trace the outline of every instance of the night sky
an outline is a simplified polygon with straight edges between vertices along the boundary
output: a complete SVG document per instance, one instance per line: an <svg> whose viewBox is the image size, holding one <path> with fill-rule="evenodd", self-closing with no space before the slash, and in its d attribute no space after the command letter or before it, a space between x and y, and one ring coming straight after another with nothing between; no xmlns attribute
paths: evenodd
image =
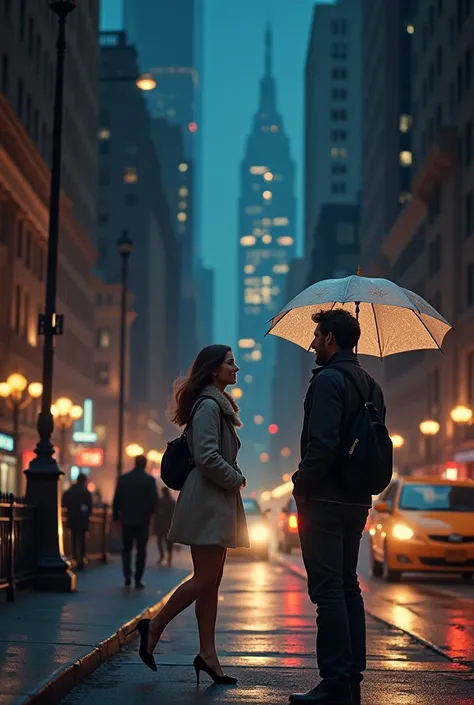
<svg viewBox="0 0 474 705"><path fill-rule="evenodd" d="M274 30L274 71L278 85L277 97L279 109L284 119L285 128L291 139L291 151L298 167L297 197L300 214L302 203L302 158L304 121L303 98L304 65L314 0L201 0L205 10L204 98L202 125L202 163L203 195L201 233L202 251L205 263L216 269L215 342L236 344L237 280L237 200L239 196L239 168L253 115L257 108L259 81L263 71L264 33L268 21ZM102 29L122 29L121 0L102 0ZM296 237L299 244L302 240L302 219L300 215Z"/></svg>

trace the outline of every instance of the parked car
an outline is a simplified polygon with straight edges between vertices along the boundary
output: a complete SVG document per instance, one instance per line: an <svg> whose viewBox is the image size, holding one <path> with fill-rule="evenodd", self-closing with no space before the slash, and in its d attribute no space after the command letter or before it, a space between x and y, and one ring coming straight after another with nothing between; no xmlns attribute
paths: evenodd
<svg viewBox="0 0 474 705"><path fill-rule="evenodd" d="M298 520L296 504L294 498L291 497L281 511L277 519L277 534L278 550L286 554L290 554L293 548L300 548L298 532Z"/></svg>
<svg viewBox="0 0 474 705"><path fill-rule="evenodd" d="M375 503L369 519L370 550L373 577L382 577L389 582L399 582L403 572L429 572L460 573L466 580L474 576L474 484L473 480L451 481L437 477L400 477L392 482Z"/></svg>
<svg viewBox="0 0 474 705"><path fill-rule="evenodd" d="M270 532L268 522L268 514L270 510L263 511L256 499L248 498L243 498L243 504L246 515L250 541L250 549L230 549L229 554L233 555L250 556L261 560L268 561L269 555Z"/></svg>

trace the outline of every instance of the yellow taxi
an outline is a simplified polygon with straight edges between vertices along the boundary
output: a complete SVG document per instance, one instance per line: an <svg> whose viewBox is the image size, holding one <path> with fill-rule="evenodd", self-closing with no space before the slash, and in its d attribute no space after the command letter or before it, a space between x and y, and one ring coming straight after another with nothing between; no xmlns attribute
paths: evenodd
<svg viewBox="0 0 474 705"><path fill-rule="evenodd" d="M388 582L399 582L403 572L429 572L460 573L466 580L474 577L474 480L456 481L427 477L398 477L377 499L370 514L368 525L372 573L374 577L382 577Z"/></svg>

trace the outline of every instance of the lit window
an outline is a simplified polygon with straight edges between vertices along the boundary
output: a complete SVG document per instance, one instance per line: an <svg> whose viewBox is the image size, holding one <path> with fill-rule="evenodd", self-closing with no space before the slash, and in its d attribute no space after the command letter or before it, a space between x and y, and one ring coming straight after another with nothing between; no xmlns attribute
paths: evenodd
<svg viewBox="0 0 474 705"><path fill-rule="evenodd" d="M187 187L181 187L178 192L179 196L182 197L187 197L189 192Z"/></svg>
<svg viewBox="0 0 474 705"><path fill-rule="evenodd" d="M262 357L262 354L260 350L256 349L257 350L253 350L251 354L251 359L254 361L261 361Z"/></svg>
<svg viewBox="0 0 474 705"><path fill-rule="evenodd" d="M273 219L273 225L276 226L287 226L289 223L289 219L285 217L278 217Z"/></svg>
<svg viewBox="0 0 474 705"><path fill-rule="evenodd" d="M99 140L107 140L111 137L111 132L109 128L103 128L99 130L98 134Z"/></svg>
<svg viewBox="0 0 474 705"><path fill-rule="evenodd" d="M180 222L184 222L187 220L187 216L186 213L180 212L177 216L177 220Z"/></svg>
<svg viewBox="0 0 474 705"><path fill-rule="evenodd" d="M250 173L254 175L262 175L266 173L267 171L267 167L265 166L253 166L251 167L250 168Z"/></svg>
<svg viewBox="0 0 474 705"><path fill-rule="evenodd" d="M272 271L276 274L285 274L289 272L289 265L285 264L281 264L277 265L274 265Z"/></svg>
<svg viewBox="0 0 474 705"><path fill-rule="evenodd" d="M251 375L245 375L244 380L247 384L251 384L253 381L253 376Z"/></svg>
<svg viewBox="0 0 474 705"><path fill-rule="evenodd" d="M246 235L241 238L240 241L241 246L252 246L256 243L256 239L255 236L251 235Z"/></svg>
<svg viewBox="0 0 474 705"><path fill-rule="evenodd" d="M268 190L267 190L263 192L263 198L266 200L271 200L272 196L272 192Z"/></svg>
<svg viewBox="0 0 474 705"><path fill-rule="evenodd" d="M97 332L97 336L96 345L98 349L106 349L110 347L111 341L111 337L109 331L105 329L99 329Z"/></svg>
<svg viewBox="0 0 474 705"><path fill-rule="evenodd" d="M133 184L137 182L138 178L135 166L129 166L131 167L127 167L124 173L123 180L126 184Z"/></svg>
<svg viewBox="0 0 474 705"><path fill-rule="evenodd" d="M245 273L248 274L253 274L255 271L255 266L253 265L245 265L244 270Z"/></svg>
<svg viewBox="0 0 474 705"><path fill-rule="evenodd" d="M414 34L415 30L415 28L413 24L408 24L406 28L407 33L412 34Z"/></svg>
<svg viewBox="0 0 474 705"><path fill-rule="evenodd" d="M245 288L245 304L259 305L261 302L261 298L260 294L258 290L252 287Z"/></svg>
<svg viewBox="0 0 474 705"><path fill-rule="evenodd" d="M264 420L264 417L261 415L256 415L253 420L256 425L260 425L263 424Z"/></svg>
<svg viewBox="0 0 474 705"><path fill-rule="evenodd" d="M348 153L346 148L342 147L332 147L330 151L330 154L332 158L346 158Z"/></svg>
<svg viewBox="0 0 474 705"><path fill-rule="evenodd" d="M408 203L412 198L412 194L409 192L401 192L399 196L399 203L402 204Z"/></svg>
<svg viewBox="0 0 474 705"><path fill-rule="evenodd" d="M188 171L188 164L184 163L180 163L178 168L180 172L184 173Z"/></svg>
<svg viewBox="0 0 474 705"><path fill-rule="evenodd" d="M268 463L270 459L270 457L268 453L264 452L260 454L260 461L263 463Z"/></svg>
<svg viewBox="0 0 474 705"><path fill-rule="evenodd" d="M399 161L400 165L404 166L408 166L412 165L412 153L409 151L401 151L399 157Z"/></svg>
<svg viewBox="0 0 474 705"><path fill-rule="evenodd" d="M294 242L293 238L290 236L285 236L278 238L278 240L277 241L279 245L284 246L292 246Z"/></svg>
<svg viewBox="0 0 474 705"><path fill-rule="evenodd" d="M254 235L259 236L257 235L261 235L265 232L260 228L254 228L252 232Z"/></svg>
<svg viewBox="0 0 474 705"><path fill-rule="evenodd" d="M412 125L412 116L408 114L401 114L399 120L399 126L400 132L405 133L407 133L410 129Z"/></svg>
<svg viewBox="0 0 474 705"><path fill-rule="evenodd" d="M277 125L273 125L270 127L270 131L273 133L277 133L279 131L279 127Z"/></svg>
<svg viewBox="0 0 474 705"><path fill-rule="evenodd" d="M272 277L268 276L263 276L261 280L263 285L267 286L272 284Z"/></svg>
<svg viewBox="0 0 474 705"><path fill-rule="evenodd" d="M263 218L261 222L264 227L268 227L272 225L272 219L268 218Z"/></svg>
<svg viewBox="0 0 474 705"><path fill-rule="evenodd" d="M272 241L272 237L268 234L267 234L262 237L262 243L265 244L270 244Z"/></svg>
<svg viewBox="0 0 474 705"><path fill-rule="evenodd" d="M250 339L240 339L238 343L238 346L243 349L253 348L255 345L255 341L256 340L248 338Z"/></svg>
<svg viewBox="0 0 474 705"><path fill-rule="evenodd" d="M273 174L270 172L266 172L264 175L264 180L268 182L273 180Z"/></svg>

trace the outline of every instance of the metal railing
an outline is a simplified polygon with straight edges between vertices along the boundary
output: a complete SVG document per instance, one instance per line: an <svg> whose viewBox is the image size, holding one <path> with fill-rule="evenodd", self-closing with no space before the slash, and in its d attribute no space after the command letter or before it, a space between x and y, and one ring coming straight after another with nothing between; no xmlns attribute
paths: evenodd
<svg viewBox="0 0 474 705"><path fill-rule="evenodd" d="M31 586L36 576L37 570L36 521L36 509L34 505L28 504L24 498L16 498L13 494L0 494L0 591L5 590L7 601L15 601L15 588L22 588ZM107 563L108 559L108 543L111 521L111 510L105 505L103 508L94 508L90 517L89 530L86 540L86 554L89 561ZM67 527L67 512L63 509L63 522L64 552L67 558L74 564L71 547L70 533Z"/></svg>
<svg viewBox="0 0 474 705"><path fill-rule="evenodd" d="M22 498L16 498L12 495L0 494L0 590L5 588L8 602L14 600L15 587L26 587L32 584L36 573L37 559L37 554L35 524L35 518L36 510L34 505L29 504Z"/></svg>

